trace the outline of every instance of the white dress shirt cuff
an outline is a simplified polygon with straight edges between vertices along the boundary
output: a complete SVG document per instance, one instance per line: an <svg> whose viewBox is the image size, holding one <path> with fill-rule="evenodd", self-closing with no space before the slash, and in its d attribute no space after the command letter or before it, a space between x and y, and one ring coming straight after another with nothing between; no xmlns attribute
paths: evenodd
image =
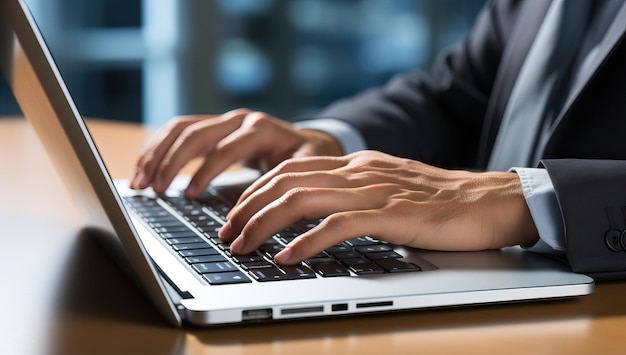
<svg viewBox="0 0 626 355"><path fill-rule="evenodd" d="M562 254L565 250L565 239L564 226L561 218L560 211L553 186L546 169L514 167L510 170L517 173L521 181L525 198L539 234L540 240L533 246L526 248L527 250L545 253L555 253Z"/></svg>
<svg viewBox="0 0 626 355"><path fill-rule="evenodd" d="M358 130L348 123L340 120L329 118L324 118L320 119L316 119L294 122L294 126L297 128L318 130L329 134L338 140L343 150L344 154L348 154L367 149L367 146L364 139Z"/></svg>

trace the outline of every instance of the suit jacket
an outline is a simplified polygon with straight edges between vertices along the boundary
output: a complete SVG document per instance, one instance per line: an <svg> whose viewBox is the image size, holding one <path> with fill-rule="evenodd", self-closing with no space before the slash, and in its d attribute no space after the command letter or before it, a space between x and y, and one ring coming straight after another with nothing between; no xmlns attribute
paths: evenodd
<svg viewBox="0 0 626 355"><path fill-rule="evenodd" d="M527 53L549 6L549 0L498 0L488 3L479 15L474 26L464 39L441 55L430 75L417 71L402 74L392 79L387 85L335 103L315 116L341 119L355 126L362 134L370 148L448 168L485 169L488 161L509 95ZM554 184L565 228L568 262L575 271L608 277L626 277L626 232L623 239L624 249L620 245L621 232L625 229L626 207L626 128L626 43L626 6L622 6L607 34L589 71L579 80L570 84L563 108L538 150L542 167L546 168Z"/></svg>

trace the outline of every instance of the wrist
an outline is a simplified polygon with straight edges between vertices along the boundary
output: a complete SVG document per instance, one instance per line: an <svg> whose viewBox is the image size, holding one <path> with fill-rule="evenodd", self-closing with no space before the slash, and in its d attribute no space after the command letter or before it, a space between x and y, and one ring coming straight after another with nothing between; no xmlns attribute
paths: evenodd
<svg viewBox="0 0 626 355"><path fill-rule="evenodd" d="M502 208L494 212L498 215L497 219L501 222L498 233L500 236L493 239L500 239L504 245L498 247L519 245L528 247L534 245L539 240L539 235L523 192L523 188L520 180L516 173L489 173L503 175L496 177L496 181L503 178L507 181L503 183L504 188L502 193L504 204L493 204Z"/></svg>

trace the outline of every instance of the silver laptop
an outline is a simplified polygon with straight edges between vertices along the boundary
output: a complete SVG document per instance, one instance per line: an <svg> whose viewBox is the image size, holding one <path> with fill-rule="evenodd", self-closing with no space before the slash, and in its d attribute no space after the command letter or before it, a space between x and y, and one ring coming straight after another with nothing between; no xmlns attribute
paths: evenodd
<svg viewBox="0 0 626 355"><path fill-rule="evenodd" d="M24 115L35 130L81 210L85 212L85 226L127 267L166 319L172 324L213 325L347 315L453 306L549 299L586 295L594 290L593 278L571 272L566 265L552 258L514 248L481 252L435 252L396 247L366 236L341 243L297 266L279 268L272 261L272 256L299 233L314 225L317 221L303 221L278 234L250 255L236 256L215 236L232 201L242 186L256 177L256 172L245 170L223 174L215 181L202 198L192 201L182 199L179 187L184 187L186 179L181 176L164 196L157 196L149 191L140 193L128 189L126 181L112 181L84 122L68 92L39 31L26 6L20 0L0 0L0 48L2 70Z"/></svg>

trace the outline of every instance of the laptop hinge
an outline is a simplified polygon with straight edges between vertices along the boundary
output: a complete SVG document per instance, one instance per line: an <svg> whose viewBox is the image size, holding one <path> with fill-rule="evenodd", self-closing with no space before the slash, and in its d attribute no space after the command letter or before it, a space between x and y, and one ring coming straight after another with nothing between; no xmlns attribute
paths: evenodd
<svg viewBox="0 0 626 355"><path fill-rule="evenodd" d="M167 276L157 264L153 260L153 265L157 270L158 274L164 282L163 283L166 287L167 290L170 297L175 303L177 305L179 304L181 299L193 299L194 297L187 291L183 291L178 288L175 283L173 283L171 279Z"/></svg>

